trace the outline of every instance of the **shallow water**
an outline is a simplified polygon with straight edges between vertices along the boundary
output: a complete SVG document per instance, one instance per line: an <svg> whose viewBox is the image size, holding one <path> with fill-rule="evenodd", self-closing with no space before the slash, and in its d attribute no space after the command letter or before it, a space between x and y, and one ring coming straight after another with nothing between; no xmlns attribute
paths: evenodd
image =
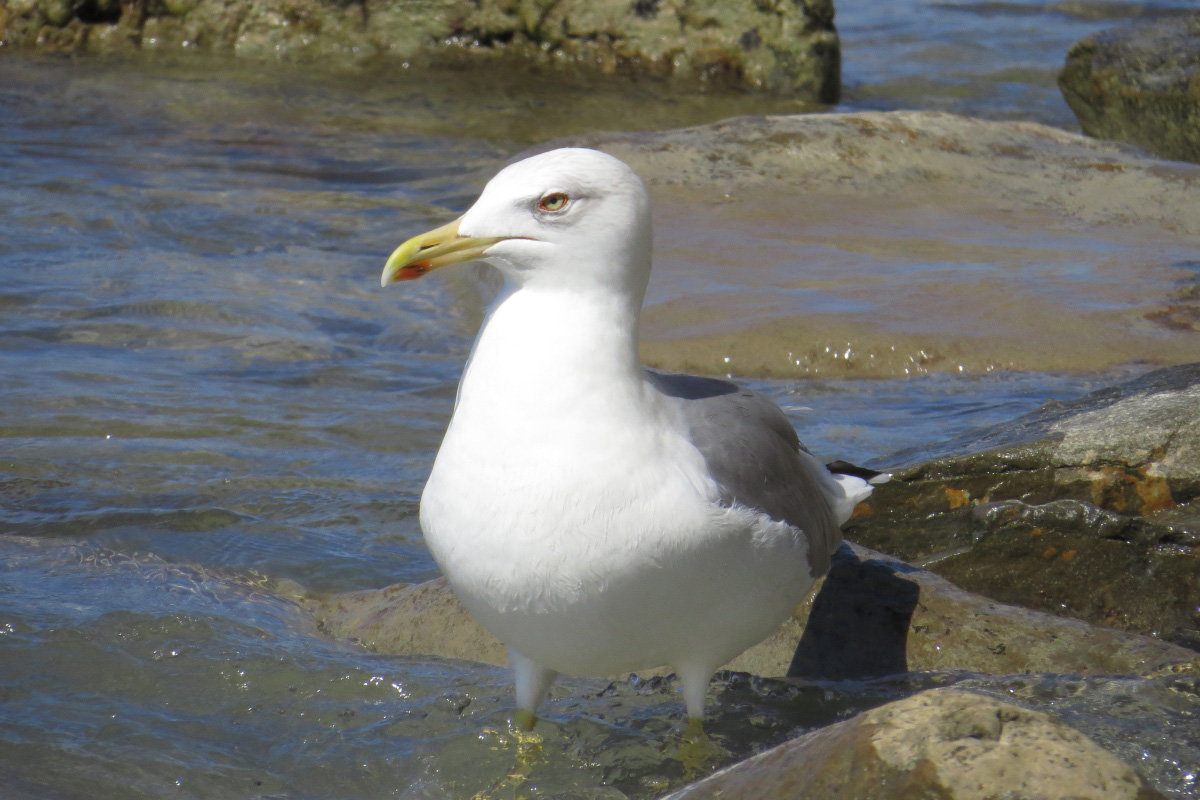
<svg viewBox="0 0 1200 800"><path fill-rule="evenodd" d="M584 97L547 83L517 88L499 76L319 75L280 68L196 62L145 64L32 58L5 53L0 59L0 381L0 783L12 797L455 797L501 787L518 745L503 731L511 696L505 671L473 664L374 655L319 636L288 593L349 590L424 579L437 573L420 540L414 511L479 314L479 298L467 278L429 279L380 293L376 282L382 259L402 237L468 205L482 175L533 142L590 129L692 124L736 113L796 110L786 103L741 95L661 98L660 88L595 85ZM1085 24L1065 15L1014 8L982 14L933 3L840 3L849 107L915 105L1070 123L1046 92L1046 79ZM923 448L973 427L1007 420L1052 398L1070 398L1138 368L1108 374L1013 372L873 381L751 381L782 404L818 454L884 465L898 450L918 461ZM669 731L682 713L672 686L576 680L557 689L532 772L539 791L599 797L653 796L686 778ZM735 757L868 704L879 692L832 687L804 691L782 712L770 692L748 712L716 684L715 735ZM1181 756L1160 743L1146 745L1147 769L1173 797L1195 788L1165 765ZM1026 47L1031 17L1044 38Z"/></svg>
<svg viewBox="0 0 1200 800"><path fill-rule="evenodd" d="M1082 224L1069 213L1029 208L1004 208L983 190L942 184L919 199L916 181L906 184L902 201L893 192L843 191L768 183L761 191L737 191L730 201L707 204L696 189L674 192L655 186L656 263L642 324L643 354L664 368L791 377L899 377L935 372L980 373L1002 370L1089 372L1140 362L1167 364L1190 361L1199 352L1194 329L1167 322L1181 292L1200 278L1200 237L1170 230L1170 225Z"/></svg>

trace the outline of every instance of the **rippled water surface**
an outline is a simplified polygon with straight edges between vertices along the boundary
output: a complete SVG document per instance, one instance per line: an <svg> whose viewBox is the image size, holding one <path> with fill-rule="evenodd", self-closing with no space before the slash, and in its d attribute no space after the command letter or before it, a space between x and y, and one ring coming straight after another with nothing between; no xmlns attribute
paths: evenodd
<svg viewBox="0 0 1200 800"><path fill-rule="evenodd" d="M402 238L467 206L483 174L531 143L576 131L688 125L736 113L795 110L787 102L742 96L661 97L653 86L570 89L537 78L517 87L500 76L377 74L336 75L190 61L154 65L37 58L0 54L0 603L0 779L10 797L405 797L512 796L509 771L525 769L537 791L590 797L653 796L689 777L670 734L682 711L670 684L565 681L548 709L540 746L517 742L504 728L511 701L506 671L473 664L381 656L321 637L291 599L296 593L377 587L436 575L415 520L417 499L453 401L455 383L479 317L479 293L466 277L424 280L381 293L376 280L384 257ZM1047 88L1069 42L1104 23L1031 5L938 3L839 3L850 107L933 107L1071 123ZM885 464L893 451L919 459L922 446L1104 384L1115 375L994 374L885 381L753 382L784 405L810 445L822 455ZM715 684L738 712L717 710L713 736L736 757L869 704L884 690L796 689L783 706ZM1184 797L1185 783L1162 772L1163 789ZM1148 744L1151 769L1168 757Z"/></svg>

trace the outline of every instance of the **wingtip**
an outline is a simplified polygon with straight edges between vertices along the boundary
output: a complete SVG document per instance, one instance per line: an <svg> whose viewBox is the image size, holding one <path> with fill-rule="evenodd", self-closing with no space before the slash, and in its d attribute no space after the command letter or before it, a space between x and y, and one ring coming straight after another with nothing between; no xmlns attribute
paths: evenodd
<svg viewBox="0 0 1200 800"><path fill-rule="evenodd" d="M891 473L883 472L859 466L843 460L835 460L824 465L830 472L836 475L848 475L859 478L871 485L878 485L888 482L892 477Z"/></svg>

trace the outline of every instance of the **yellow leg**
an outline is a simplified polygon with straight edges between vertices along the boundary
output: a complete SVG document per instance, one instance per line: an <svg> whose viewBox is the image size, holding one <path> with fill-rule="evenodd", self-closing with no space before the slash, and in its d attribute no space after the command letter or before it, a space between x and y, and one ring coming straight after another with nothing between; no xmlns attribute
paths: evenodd
<svg viewBox="0 0 1200 800"><path fill-rule="evenodd" d="M537 714L522 708L517 710L511 725L512 729L530 732L533 730L538 720Z"/></svg>
<svg viewBox="0 0 1200 800"><path fill-rule="evenodd" d="M705 776L728 755L723 749L709 738L703 729L703 719L689 715L684 726L680 732L679 759L684 768L684 775L687 779L692 780Z"/></svg>
<svg viewBox="0 0 1200 800"><path fill-rule="evenodd" d="M493 749L513 752L515 763L506 773L485 789L473 795L471 800L507 800L513 797L522 800L531 796L527 786L534 768L545 761L542 749L544 738L531 730L537 718L528 712L519 711L504 731L491 728L485 729L482 733L494 742ZM523 724L522 715L527 718L528 725Z"/></svg>

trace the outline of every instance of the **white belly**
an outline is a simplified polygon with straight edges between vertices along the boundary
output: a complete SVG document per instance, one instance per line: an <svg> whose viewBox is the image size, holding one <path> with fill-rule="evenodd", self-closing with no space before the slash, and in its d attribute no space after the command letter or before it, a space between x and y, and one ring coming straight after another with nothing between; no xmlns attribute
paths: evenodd
<svg viewBox="0 0 1200 800"><path fill-rule="evenodd" d="M685 442L621 431L585 444L557 437L511 446L462 441L452 425L422 498L421 521L430 550L471 612L507 646L548 667L567 673L604 675L686 661L714 669L769 634L812 587L803 532L743 508L720 508L700 456ZM572 469L544 469L542 465L570 463Z"/></svg>

